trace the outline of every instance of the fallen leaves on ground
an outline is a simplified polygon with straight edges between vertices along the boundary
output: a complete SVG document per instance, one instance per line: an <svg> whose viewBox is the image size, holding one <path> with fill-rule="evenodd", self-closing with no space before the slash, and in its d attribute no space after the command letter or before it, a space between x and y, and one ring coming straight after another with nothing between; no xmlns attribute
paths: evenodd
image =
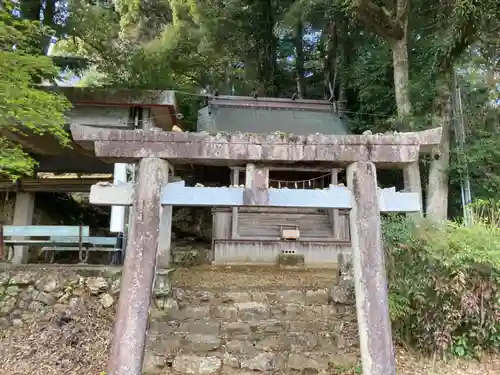
<svg viewBox="0 0 500 375"><path fill-rule="evenodd" d="M28 322L18 326L14 326L4 329L0 332L0 365L2 375L98 375L105 368L110 335L113 319L113 311L105 310L96 302L84 297L72 306Z"/></svg>
<svg viewBox="0 0 500 375"><path fill-rule="evenodd" d="M484 357L481 361L469 360L451 360L446 362L440 361L434 361L428 358L419 358L404 351L399 351L397 357L397 371L398 375L487 375L500 374L500 357Z"/></svg>

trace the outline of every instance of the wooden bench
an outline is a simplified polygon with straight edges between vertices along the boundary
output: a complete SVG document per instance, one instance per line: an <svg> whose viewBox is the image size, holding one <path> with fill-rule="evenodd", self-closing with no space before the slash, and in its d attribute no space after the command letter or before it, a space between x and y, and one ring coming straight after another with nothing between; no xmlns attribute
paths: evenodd
<svg viewBox="0 0 500 375"><path fill-rule="evenodd" d="M0 254L3 259L4 249L5 245L9 248L7 260L11 261L14 254L14 246L49 246L53 248L75 247L79 250L81 256L83 250L91 246L85 238L88 238L90 230L88 226L63 226L51 225L47 226L37 225L24 226L10 225L0 225ZM42 237L45 239L31 239L31 237Z"/></svg>
<svg viewBox="0 0 500 375"><path fill-rule="evenodd" d="M62 243L65 241L69 241L63 246L54 246L50 245L42 248L42 250L48 254L51 254L50 261L52 264L55 252L60 251L79 251L79 257L81 262L86 263L90 252L106 252L110 253L119 252L123 250L117 248L117 237L99 237L91 236L83 237L83 241L84 245L82 249L78 246L79 242L79 237L65 237L55 236L49 239L55 243Z"/></svg>

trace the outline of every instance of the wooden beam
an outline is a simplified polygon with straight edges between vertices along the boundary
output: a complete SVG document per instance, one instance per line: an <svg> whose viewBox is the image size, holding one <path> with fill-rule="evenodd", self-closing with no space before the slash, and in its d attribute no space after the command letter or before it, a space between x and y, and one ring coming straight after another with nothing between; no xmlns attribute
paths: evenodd
<svg viewBox="0 0 500 375"><path fill-rule="evenodd" d="M17 192L64 192L68 193L79 192L84 192L86 193L90 191L92 186L101 182L112 182L112 178L101 177L103 178L51 178L43 179L45 178L33 179L21 179L16 183L11 182L13 181L0 180L0 191Z"/></svg>

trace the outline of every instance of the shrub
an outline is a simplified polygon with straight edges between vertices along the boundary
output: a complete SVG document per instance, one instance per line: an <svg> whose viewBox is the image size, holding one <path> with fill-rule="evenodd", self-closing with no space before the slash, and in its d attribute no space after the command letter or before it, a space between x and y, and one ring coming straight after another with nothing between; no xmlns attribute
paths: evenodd
<svg viewBox="0 0 500 375"><path fill-rule="evenodd" d="M390 216L385 218L383 226L389 284L391 318L393 322L393 333L396 340L428 354L450 355L469 357L476 356L485 351L496 351L500 348L500 228L496 225L495 212L500 212L494 208L488 212L488 221L476 214L473 226L469 227L453 222L437 225L425 221L415 222L400 216Z"/></svg>

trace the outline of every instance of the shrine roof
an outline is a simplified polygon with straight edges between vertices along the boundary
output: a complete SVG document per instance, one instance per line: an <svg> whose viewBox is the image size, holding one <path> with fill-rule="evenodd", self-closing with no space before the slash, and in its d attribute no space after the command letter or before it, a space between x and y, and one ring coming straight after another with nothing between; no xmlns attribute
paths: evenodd
<svg viewBox="0 0 500 375"><path fill-rule="evenodd" d="M277 109L281 109L317 111L334 112L334 107L332 103L326 100L291 99L281 98L257 97L258 98L241 96L215 96L210 99L208 105L214 107L225 107L248 108Z"/></svg>
<svg viewBox="0 0 500 375"><path fill-rule="evenodd" d="M54 86L43 86L41 89L60 93L66 96L73 104L93 106L130 106L139 105L146 108L151 107L176 106L175 97L175 92L168 90L145 90L109 88L66 87Z"/></svg>

